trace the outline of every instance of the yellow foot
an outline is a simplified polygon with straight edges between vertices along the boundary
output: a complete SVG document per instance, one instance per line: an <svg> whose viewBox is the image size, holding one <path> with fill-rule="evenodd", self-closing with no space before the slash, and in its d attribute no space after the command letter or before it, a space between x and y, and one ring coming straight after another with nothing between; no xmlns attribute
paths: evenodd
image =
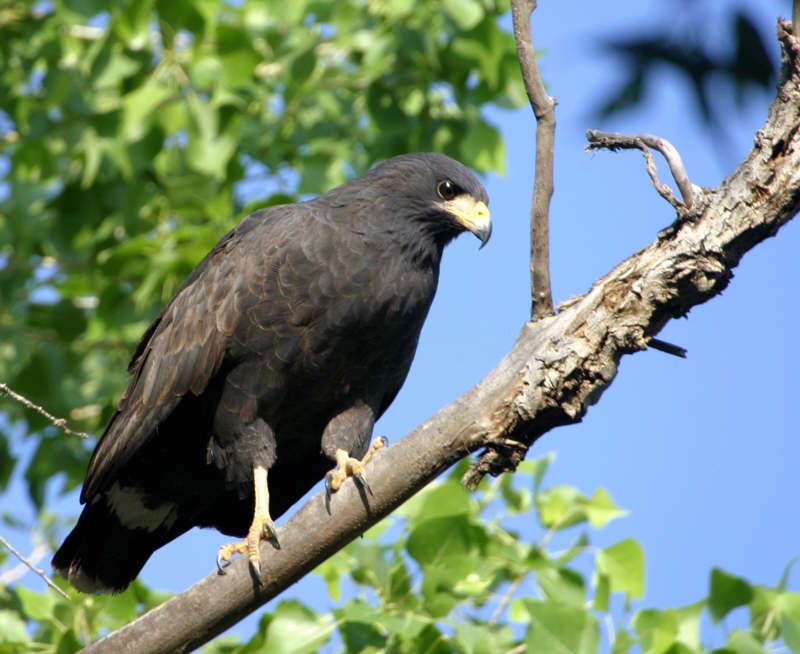
<svg viewBox="0 0 800 654"><path fill-rule="evenodd" d="M254 483L255 503L254 516L246 538L238 542L223 546L219 549L217 557L217 566L219 574L223 574L233 555L239 553L247 553L253 571L260 579L260 546L261 540L272 540L275 545L279 547L277 535L277 529L269 514L269 497L267 483L267 470L262 466L254 466Z"/></svg>
<svg viewBox="0 0 800 654"><path fill-rule="evenodd" d="M218 574L225 574L224 568L228 566L234 554L240 554L247 553L252 570L260 577L260 546L261 540L271 540L278 546L277 529L269 515L255 516L248 532L247 537L243 540L220 547L217 557Z"/></svg>
<svg viewBox="0 0 800 654"><path fill-rule="evenodd" d="M379 437L373 441L368 451L361 460L350 457L346 451L341 449L336 450L336 455L337 468L328 472L325 479L326 492L328 499L332 493L337 491L348 477L354 477L367 491L372 492L365 475L364 466L376 451L387 444L387 439L384 437Z"/></svg>

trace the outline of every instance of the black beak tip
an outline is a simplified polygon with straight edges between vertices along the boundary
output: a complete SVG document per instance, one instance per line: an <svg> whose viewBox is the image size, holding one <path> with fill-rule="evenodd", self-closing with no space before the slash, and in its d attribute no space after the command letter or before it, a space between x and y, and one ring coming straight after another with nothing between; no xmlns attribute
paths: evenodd
<svg viewBox="0 0 800 654"><path fill-rule="evenodd" d="M481 245L479 246L479 250L483 249L486 245L490 239L492 231L491 223L487 228L478 229L475 233L476 237L481 241Z"/></svg>

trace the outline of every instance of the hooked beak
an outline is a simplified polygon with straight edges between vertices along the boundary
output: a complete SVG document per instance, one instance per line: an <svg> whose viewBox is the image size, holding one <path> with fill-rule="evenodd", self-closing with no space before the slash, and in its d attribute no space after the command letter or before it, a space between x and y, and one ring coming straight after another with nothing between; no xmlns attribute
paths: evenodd
<svg viewBox="0 0 800 654"><path fill-rule="evenodd" d="M483 201L476 201L470 194L461 194L451 200L444 202L444 209L453 216L457 224L474 234L481 242L481 248L487 243L491 235L492 228L489 209Z"/></svg>

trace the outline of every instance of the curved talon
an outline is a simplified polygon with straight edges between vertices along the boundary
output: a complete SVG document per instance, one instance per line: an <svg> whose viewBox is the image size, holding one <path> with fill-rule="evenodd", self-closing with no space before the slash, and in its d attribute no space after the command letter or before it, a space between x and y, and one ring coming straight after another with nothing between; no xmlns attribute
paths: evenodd
<svg viewBox="0 0 800 654"><path fill-rule="evenodd" d="M275 546L280 547L280 544L277 535L277 528L270 516L266 516L264 527L266 537L273 542Z"/></svg>
<svg viewBox="0 0 800 654"><path fill-rule="evenodd" d="M255 504L253 519L244 540L223 546L219 549L217 557L217 568L219 574L225 574L224 568L228 566L233 555L247 553L250 567L257 577L261 578L260 553L260 544L262 540L271 540L276 547L280 547L277 535L277 529L269 514L269 497L267 485L267 472L264 466L254 466L254 482Z"/></svg>
<svg viewBox="0 0 800 654"><path fill-rule="evenodd" d="M259 580L261 578L260 557L254 558L249 558L249 563L251 570L256 576Z"/></svg>
<svg viewBox="0 0 800 654"><path fill-rule="evenodd" d="M360 469L353 473L353 477L358 480L359 483L371 494L373 494L371 489L367 481L366 475L362 469Z"/></svg>
<svg viewBox="0 0 800 654"><path fill-rule="evenodd" d="M343 449L336 449L336 455L337 468L328 472L325 476L326 500L326 506L330 506L331 494L337 491L348 477L354 477L370 494L374 494L366 478L364 467L367 462L378 449L385 447L389 440L382 436L374 440L361 460L353 458Z"/></svg>
<svg viewBox="0 0 800 654"><path fill-rule="evenodd" d="M246 551L246 541L240 541L240 542L224 545L219 548L216 559L217 569L219 575L226 575L225 569L231 564L231 559L234 554Z"/></svg>

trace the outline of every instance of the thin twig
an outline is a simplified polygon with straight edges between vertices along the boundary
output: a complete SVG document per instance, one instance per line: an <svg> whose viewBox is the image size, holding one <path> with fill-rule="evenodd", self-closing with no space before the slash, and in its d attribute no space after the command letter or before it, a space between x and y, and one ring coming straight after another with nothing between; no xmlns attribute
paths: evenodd
<svg viewBox="0 0 800 654"><path fill-rule="evenodd" d="M586 135L588 142L587 151L604 148L614 151L618 149L641 149L648 163L647 170L657 191L676 208L680 208L681 204L674 197L669 187L660 183L657 178L654 161L648 147L655 149L664 156L683 198L683 206L688 209L692 208L694 197L694 187L687 174L680 156L674 146L665 139L650 134L630 135L602 132L594 130L587 130Z"/></svg>
<svg viewBox="0 0 800 654"><path fill-rule="evenodd" d="M522 582L527 576L527 572L518 576L510 585L506 592L501 599L500 603L491 616L487 626L491 627L495 625L513 598L514 595L519 588Z"/></svg>
<svg viewBox="0 0 800 654"><path fill-rule="evenodd" d="M20 562L19 564L11 568L5 570L0 576L0 586L7 586L16 582L27 574L31 570L28 566ZM43 543L35 546L31 553L28 556L28 560L35 564L39 563L51 550Z"/></svg>
<svg viewBox="0 0 800 654"><path fill-rule="evenodd" d="M42 570L36 567L18 551L4 538L0 535L0 542L13 554L32 571L38 575L52 588L66 599L71 601L70 596L53 582Z"/></svg>
<svg viewBox="0 0 800 654"><path fill-rule="evenodd" d="M536 0L512 0L511 4L514 33L518 57L527 94L537 122L536 139L535 175L531 217L531 290L532 296L531 317L534 321L554 314L549 269L549 208L553 190L553 159L555 124L554 108L557 101L547 95L537 64L530 26L531 15L537 5Z"/></svg>
<svg viewBox="0 0 800 654"><path fill-rule="evenodd" d="M49 413L42 407L34 403L25 397L12 390L7 384L0 382L0 393L4 393L8 395L13 399L25 405L26 407L35 411L46 418L55 426L61 429L66 433L70 435L74 435L84 439L89 438L89 434L82 432L78 432L71 430L67 425L65 418L57 418Z"/></svg>

